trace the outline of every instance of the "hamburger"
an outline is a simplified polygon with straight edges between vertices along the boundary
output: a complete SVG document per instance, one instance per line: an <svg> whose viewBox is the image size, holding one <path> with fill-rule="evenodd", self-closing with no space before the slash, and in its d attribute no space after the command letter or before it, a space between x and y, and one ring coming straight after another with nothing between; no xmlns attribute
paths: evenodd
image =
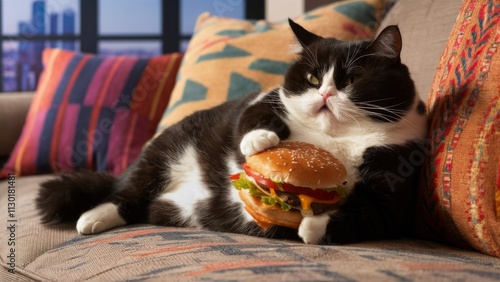
<svg viewBox="0 0 500 282"><path fill-rule="evenodd" d="M297 229L304 216L312 216L336 209L346 194L345 189L347 172L342 163L327 151L309 143L290 141L285 141L272 148L246 158L246 162L242 166L244 171L230 176L233 185L238 191L241 200L245 203L245 208L260 226L265 230L273 225L283 226Z"/></svg>

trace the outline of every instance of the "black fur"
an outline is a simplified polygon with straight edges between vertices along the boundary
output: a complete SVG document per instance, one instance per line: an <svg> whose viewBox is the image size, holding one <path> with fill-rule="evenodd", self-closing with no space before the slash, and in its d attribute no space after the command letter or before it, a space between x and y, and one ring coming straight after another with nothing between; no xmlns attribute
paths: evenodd
<svg viewBox="0 0 500 282"><path fill-rule="evenodd" d="M359 167L363 180L355 185L354 192L349 195L348 199L338 212L331 216L331 220L327 228L327 234L323 239L324 243L344 244L368 240L394 238L410 234L415 211L418 178L420 174L420 168L424 160L424 152L420 142L411 142L404 145L392 145L388 147L371 147L365 151L363 164Z"/></svg>
<svg viewBox="0 0 500 282"><path fill-rule="evenodd" d="M55 223L76 220L84 212L92 208L105 201L109 195L113 193L116 180L114 177L104 173L97 173L89 171L81 171L77 173L69 173L63 174L56 178L43 182L40 188L38 197L36 199L36 205L42 216L41 219L43 223Z"/></svg>

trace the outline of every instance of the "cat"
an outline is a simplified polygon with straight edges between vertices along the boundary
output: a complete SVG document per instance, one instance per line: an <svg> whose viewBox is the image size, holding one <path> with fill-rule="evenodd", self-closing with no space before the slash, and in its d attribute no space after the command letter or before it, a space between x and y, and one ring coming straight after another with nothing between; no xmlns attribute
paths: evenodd
<svg viewBox="0 0 500 282"><path fill-rule="evenodd" d="M308 244L343 244L368 240L394 238L404 235L411 222L420 166L423 161L422 148L426 131L426 107L418 97L408 69L401 61L402 38L398 26L388 26L373 41L343 41L314 34L289 19L290 26L298 42L297 57L287 71L282 85L266 93L254 93L207 110L197 112L166 129L145 148L139 158L118 178L106 174L85 171L63 174L41 184L36 203L44 223L77 220L76 228L80 234L96 234L125 224L146 223L170 226L190 227L276 238L298 239ZM275 226L263 232L246 210L227 176L240 172L246 157L276 145L283 140L292 140L312 143L329 151L344 164L347 170L346 201L336 211L303 218L298 230Z"/></svg>

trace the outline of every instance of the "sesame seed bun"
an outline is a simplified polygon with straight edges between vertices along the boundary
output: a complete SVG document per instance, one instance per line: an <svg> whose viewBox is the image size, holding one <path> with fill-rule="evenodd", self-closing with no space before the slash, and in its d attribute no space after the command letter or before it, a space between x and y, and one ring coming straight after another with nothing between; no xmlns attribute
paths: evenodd
<svg viewBox="0 0 500 282"><path fill-rule="evenodd" d="M311 188L315 189L320 188L328 188L340 186L345 181L347 173L345 168L342 163L329 152L315 145L303 142L293 141L284 141L274 147L266 150L246 158L246 162L253 170L261 175L274 181L291 184L295 186Z"/></svg>

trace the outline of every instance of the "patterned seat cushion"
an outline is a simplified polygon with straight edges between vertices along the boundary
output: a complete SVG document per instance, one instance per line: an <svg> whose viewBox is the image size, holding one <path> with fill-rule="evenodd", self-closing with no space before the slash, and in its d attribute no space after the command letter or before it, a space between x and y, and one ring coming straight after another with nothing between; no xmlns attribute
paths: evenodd
<svg viewBox="0 0 500 282"><path fill-rule="evenodd" d="M89 280L100 281L146 280L176 281L181 280L243 280L258 281L263 279L284 280L329 280L355 281L376 280L390 281L404 278L424 281L438 277L448 281L474 281L480 278L500 279L500 260L475 252L457 249L426 241L408 239L371 242L341 246L312 246L298 242L266 239L242 235L190 229L144 225L124 226L101 234L89 236L78 235L74 223L46 226L41 224L34 203L39 184L51 175L18 177L15 181L16 191L16 211L15 250L16 276L6 271L10 249L6 247L11 232L0 232L0 281L61 281ZM0 207L7 207L7 189L0 189ZM1 212L0 222L7 223L7 212ZM8 187L7 181L0 181L0 187Z"/></svg>
<svg viewBox="0 0 500 282"><path fill-rule="evenodd" d="M407 277L415 280L438 276L453 280L473 280L483 276L500 278L500 262L491 257L451 248L428 242L408 239L339 246L311 246L302 243L258 238L242 235L178 228L147 226L140 225L116 229L98 236L79 236L47 252L26 267L27 271L37 274L45 279L52 280L64 277L68 280L89 279L104 281L138 279L201 280L240 280L259 281L265 279L280 281L323 281L340 280L344 281L387 280L395 277Z"/></svg>

